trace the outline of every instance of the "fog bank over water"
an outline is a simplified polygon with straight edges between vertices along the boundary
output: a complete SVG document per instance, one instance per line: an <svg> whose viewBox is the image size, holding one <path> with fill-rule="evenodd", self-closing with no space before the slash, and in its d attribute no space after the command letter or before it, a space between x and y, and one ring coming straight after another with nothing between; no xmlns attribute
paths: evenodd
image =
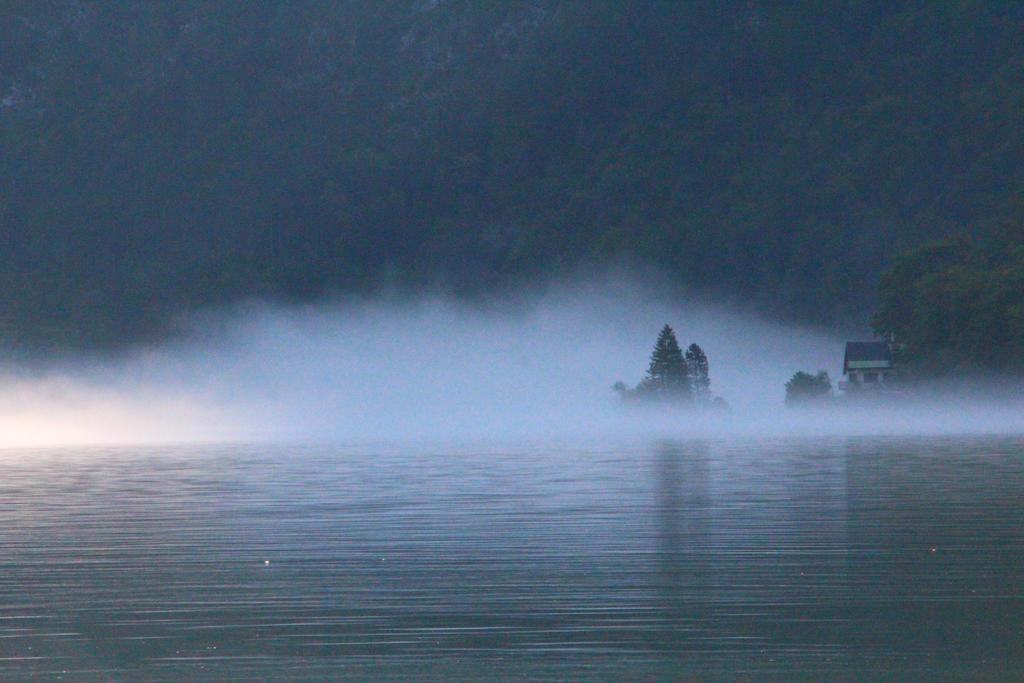
<svg viewBox="0 0 1024 683"><path fill-rule="evenodd" d="M255 305L198 321L190 338L104 362L65 362L31 374L10 367L0 395L0 445L29 445L237 440L364 440L512 438L766 434L1024 432L1021 405L955 401L915 405L895 413L890 409L802 413L783 408L784 382L797 370L825 370L838 379L845 340L816 331L771 323L750 315L696 301L667 302L636 285L620 282L613 285L576 285L516 305L476 307L437 297L411 302L346 302L314 307L290 308ZM621 406L610 387L619 378L631 385L643 377L656 333L665 322L674 326L682 346L697 341L709 356L713 394L725 398L733 409L730 415L689 415L675 411L650 411Z"/></svg>

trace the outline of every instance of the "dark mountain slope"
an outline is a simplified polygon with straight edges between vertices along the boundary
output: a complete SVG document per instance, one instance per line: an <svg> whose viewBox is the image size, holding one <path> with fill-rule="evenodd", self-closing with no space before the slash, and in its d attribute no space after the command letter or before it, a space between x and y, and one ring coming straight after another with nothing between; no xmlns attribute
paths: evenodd
<svg viewBox="0 0 1024 683"><path fill-rule="evenodd" d="M0 2L0 309L7 345L110 346L158 334L181 312L250 296L305 301L331 292L372 289L384 282L412 287L441 284L459 291L500 288L527 277L626 258L653 264L679 283L761 302L778 314L822 323L841 317L866 320L877 275L897 251L995 219L1024 178L1024 9L1016 2L835 2L790 8L767 2L649 2L614 0L310 2L11 0Z"/></svg>

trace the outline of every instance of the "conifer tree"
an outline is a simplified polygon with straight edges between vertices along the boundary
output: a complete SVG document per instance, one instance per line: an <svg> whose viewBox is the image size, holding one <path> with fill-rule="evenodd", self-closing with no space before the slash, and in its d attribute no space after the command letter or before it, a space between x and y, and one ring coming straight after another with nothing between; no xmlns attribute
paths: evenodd
<svg viewBox="0 0 1024 683"><path fill-rule="evenodd" d="M699 345L693 343L689 347L685 355L686 364L688 368L691 387L694 397L699 400L704 401L711 400L710 389L709 366L707 357Z"/></svg>
<svg viewBox="0 0 1024 683"><path fill-rule="evenodd" d="M647 375L638 388L638 393L664 398L681 399L690 398L691 389L687 364L672 328L666 324L659 334L651 359Z"/></svg>

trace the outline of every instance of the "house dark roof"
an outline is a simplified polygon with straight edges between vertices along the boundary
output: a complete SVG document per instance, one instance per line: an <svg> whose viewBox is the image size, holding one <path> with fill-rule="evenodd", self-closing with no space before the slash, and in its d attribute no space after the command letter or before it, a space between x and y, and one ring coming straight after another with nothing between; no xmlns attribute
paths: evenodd
<svg viewBox="0 0 1024 683"><path fill-rule="evenodd" d="M844 357L844 372L850 362L886 362L891 363L892 359L892 355L890 347L886 342L847 342Z"/></svg>

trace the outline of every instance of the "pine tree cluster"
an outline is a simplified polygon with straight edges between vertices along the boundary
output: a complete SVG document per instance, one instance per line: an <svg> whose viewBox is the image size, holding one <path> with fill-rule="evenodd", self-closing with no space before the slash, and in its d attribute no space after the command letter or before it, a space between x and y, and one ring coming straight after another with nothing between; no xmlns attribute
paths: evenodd
<svg viewBox="0 0 1024 683"><path fill-rule="evenodd" d="M709 364L706 354L696 343L690 345L684 355L672 327L666 324L660 332L651 355L647 374L633 390L620 381L612 387L625 400L661 401L709 404L713 402L710 389Z"/></svg>

